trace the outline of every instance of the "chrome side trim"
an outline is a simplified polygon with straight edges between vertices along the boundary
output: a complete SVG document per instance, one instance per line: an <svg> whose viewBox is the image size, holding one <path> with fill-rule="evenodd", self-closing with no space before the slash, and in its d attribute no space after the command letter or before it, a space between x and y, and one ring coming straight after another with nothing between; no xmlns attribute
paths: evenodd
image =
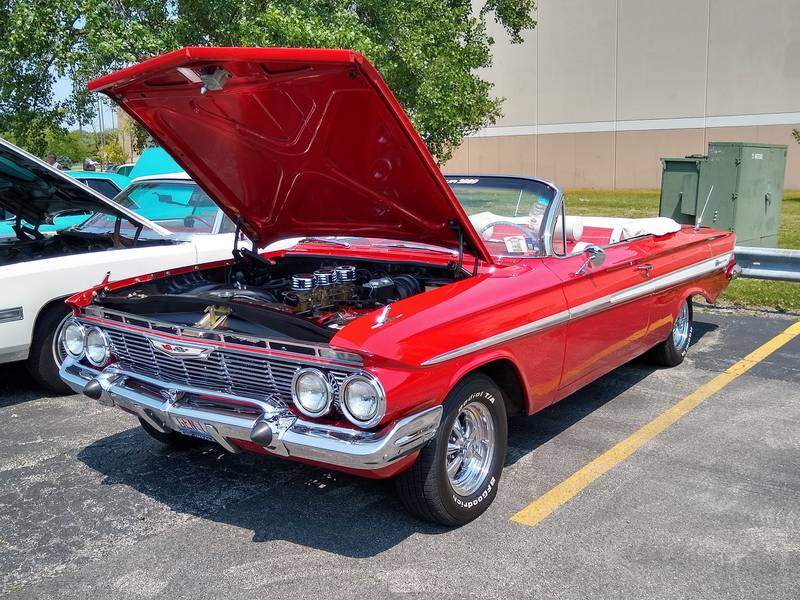
<svg viewBox="0 0 800 600"><path fill-rule="evenodd" d="M23 307L12 307L14 308L0 309L0 323L12 322L16 321L23 320L24 316L23 311Z"/></svg>
<svg viewBox="0 0 800 600"><path fill-rule="evenodd" d="M569 320L571 314L566 310L515 328L479 341L472 343L434 357L423 362L421 366L428 366L436 364L474 352L515 338L520 337L544 330Z"/></svg>
<svg viewBox="0 0 800 600"><path fill-rule="evenodd" d="M611 304L618 304L650 294L719 270L725 270L734 253L726 253L704 261L652 279L644 283L609 296Z"/></svg>
<svg viewBox="0 0 800 600"><path fill-rule="evenodd" d="M541 331L565 322L578 319L601 312L615 306L726 268L734 253L725 253L691 266L680 269L617 293L605 296L515 328L441 354L422 362L422 366L430 366L480 350L487 348L506 341Z"/></svg>

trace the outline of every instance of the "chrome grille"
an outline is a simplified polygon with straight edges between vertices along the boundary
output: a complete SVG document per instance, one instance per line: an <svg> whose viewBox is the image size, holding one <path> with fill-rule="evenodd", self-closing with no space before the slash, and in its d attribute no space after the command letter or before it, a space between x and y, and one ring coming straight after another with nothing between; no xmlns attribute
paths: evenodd
<svg viewBox="0 0 800 600"><path fill-rule="evenodd" d="M285 402L291 402L291 382L295 373L303 365L271 357L220 349L216 349L206 358L175 358L153 348L146 336L140 333L103 327L112 344L112 353L125 369L166 382L172 382L202 389L258 399L268 395L275 395ZM337 371L326 370L333 389L336 394L341 383L350 373L346 371Z"/></svg>

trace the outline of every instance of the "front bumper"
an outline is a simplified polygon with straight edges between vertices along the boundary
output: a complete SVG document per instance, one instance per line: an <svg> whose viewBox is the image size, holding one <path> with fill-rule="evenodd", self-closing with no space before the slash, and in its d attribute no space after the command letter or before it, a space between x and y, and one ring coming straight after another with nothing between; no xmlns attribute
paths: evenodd
<svg viewBox="0 0 800 600"><path fill-rule="evenodd" d="M367 431L312 422L300 418L290 411L282 401L268 397L262 400L247 399L213 391L185 387L125 371L113 365L100 370L87 367L68 357L60 367L60 376L75 392L84 393L107 406L116 406L134 413L160 432L186 433L186 419L193 423L191 433L215 441L230 452L240 452L237 441L257 444L270 453L355 470L374 470L389 467L399 459L419 448L434 436L441 419L442 407L436 406L394 422L377 431ZM186 405L188 397L211 398L224 402L240 403L260 409L261 416L232 414L223 410L208 409Z"/></svg>

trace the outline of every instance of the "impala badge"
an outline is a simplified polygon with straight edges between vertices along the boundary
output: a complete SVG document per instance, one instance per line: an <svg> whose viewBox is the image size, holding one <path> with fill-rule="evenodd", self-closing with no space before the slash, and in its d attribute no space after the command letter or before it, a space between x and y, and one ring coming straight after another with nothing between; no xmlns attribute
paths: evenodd
<svg viewBox="0 0 800 600"><path fill-rule="evenodd" d="M174 358L187 359L207 359L214 350L212 347L206 347L179 345L150 339L149 341L154 348Z"/></svg>

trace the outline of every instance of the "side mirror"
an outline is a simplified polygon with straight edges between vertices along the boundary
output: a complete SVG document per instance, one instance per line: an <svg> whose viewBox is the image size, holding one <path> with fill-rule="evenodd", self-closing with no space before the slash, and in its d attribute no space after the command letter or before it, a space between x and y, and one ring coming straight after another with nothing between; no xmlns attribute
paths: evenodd
<svg viewBox="0 0 800 600"><path fill-rule="evenodd" d="M580 275L584 273L587 267L597 268L603 265L606 257L605 252L600 246L590 245L585 249L584 253L586 260L576 272L575 275Z"/></svg>

